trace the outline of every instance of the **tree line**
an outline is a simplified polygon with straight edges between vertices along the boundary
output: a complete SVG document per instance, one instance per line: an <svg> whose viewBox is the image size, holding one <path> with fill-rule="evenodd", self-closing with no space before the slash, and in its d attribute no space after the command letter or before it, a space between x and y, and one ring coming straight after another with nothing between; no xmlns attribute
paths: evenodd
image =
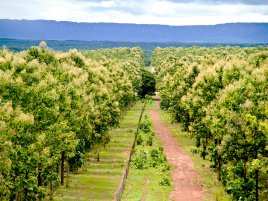
<svg viewBox="0 0 268 201"><path fill-rule="evenodd" d="M265 200L268 196L268 142L267 144L268 135L268 47L262 47L253 48L223 47L207 48L201 47L194 47L190 48L157 48L153 54L153 66L156 66L157 88L161 95L161 107L168 110L172 115L174 120L179 122L184 130L189 132L190 136L194 138L196 142L197 150L204 159L208 157L211 161L211 167L217 171L218 175L218 180L222 181L227 193L232 194L235 200Z"/></svg>
<svg viewBox="0 0 268 201"><path fill-rule="evenodd" d="M142 83L141 69L143 65L144 56L140 48L119 48L80 52L74 49L67 52L56 52L50 49L43 42L37 47L32 47L25 51L14 53L6 49L0 51L0 200L38 200L44 198L54 187L64 183L65 174L78 168L84 163L84 153L90 150L96 144L107 144L110 138L108 133L109 129L118 125L120 116L135 99Z"/></svg>

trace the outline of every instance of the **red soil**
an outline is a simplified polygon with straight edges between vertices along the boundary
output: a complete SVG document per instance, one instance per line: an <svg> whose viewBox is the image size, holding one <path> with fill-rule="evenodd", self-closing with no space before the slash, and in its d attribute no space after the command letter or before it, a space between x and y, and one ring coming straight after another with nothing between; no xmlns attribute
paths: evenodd
<svg viewBox="0 0 268 201"><path fill-rule="evenodd" d="M178 143L171 133L168 127L164 125L160 118L158 113L159 109L159 102L157 101L156 107L150 111L150 113L155 131L157 134L158 138L162 141L163 145L164 152L168 160L168 162L174 166L171 170L171 172L174 188L170 195L170 200L179 201L203 201L203 190L199 182L199 176L195 170L194 165L192 160L179 145Z"/></svg>

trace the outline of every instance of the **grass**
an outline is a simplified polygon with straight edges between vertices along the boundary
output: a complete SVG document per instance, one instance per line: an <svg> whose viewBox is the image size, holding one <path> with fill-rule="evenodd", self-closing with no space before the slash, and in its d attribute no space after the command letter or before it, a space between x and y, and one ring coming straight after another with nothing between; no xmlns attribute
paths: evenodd
<svg viewBox="0 0 268 201"><path fill-rule="evenodd" d="M203 160L199 155L192 152L196 147L195 148L195 143L194 139L189 136L189 133L185 132L182 131L179 123L171 123L171 117L169 113L165 111L161 110L159 114L165 125L167 125L179 144L193 160L194 162L195 168L200 176L200 178L201 184L205 192L205 194L204 201L232 201L231 196L227 194L224 190L224 188L221 183L217 180L217 173L213 171L214 170L210 168L211 163L209 159Z"/></svg>
<svg viewBox="0 0 268 201"><path fill-rule="evenodd" d="M142 169L136 169L132 164L130 167L128 176L122 198L122 201L139 201L143 198L143 194L147 194L144 197L146 201L165 201L169 200L169 195L172 189L172 186L166 186L160 185L160 183L166 175L171 181L169 171L163 173L159 168L149 167ZM153 146L145 145L149 134L144 132L140 131L139 135L141 135L143 139L143 143L140 145L136 145L134 154L132 158L136 158L140 151L144 151L148 154L153 148L157 149L162 146L160 142L155 135L153 138ZM152 106L152 104L147 105L144 115L149 116L149 110ZM152 131L152 127L151 128Z"/></svg>
<svg viewBox="0 0 268 201"><path fill-rule="evenodd" d="M114 195L118 187L122 177L122 173L132 144L142 106L142 102L139 102L128 111L121 120L119 128L114 129L110 132L111 140L106 147L98 147L100 158L99 163L97 160L97 149L86 154L85 158L85 162L81 168L74 174L70 174L69 181L69 188L61 187L54 192L53 199L59 201L103 201L114 200Z"/></svg>

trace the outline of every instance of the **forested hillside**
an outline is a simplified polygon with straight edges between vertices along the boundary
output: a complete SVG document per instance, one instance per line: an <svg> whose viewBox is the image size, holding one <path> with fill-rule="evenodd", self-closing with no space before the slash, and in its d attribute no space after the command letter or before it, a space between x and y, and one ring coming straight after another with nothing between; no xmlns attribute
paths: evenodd
<svg viewBox="0 0 268 201"><path fill-rule="evenodd" d="M232 23L209 25L168 26L170 25L148 24L114 23L94 23L62 21L46 20L18 20L0 19L0 38L20 39L39 40L67 40L100 41L143 42L198 42L223 43L257 43L268 42L267 33L268 35L268 23Z"/></svg>

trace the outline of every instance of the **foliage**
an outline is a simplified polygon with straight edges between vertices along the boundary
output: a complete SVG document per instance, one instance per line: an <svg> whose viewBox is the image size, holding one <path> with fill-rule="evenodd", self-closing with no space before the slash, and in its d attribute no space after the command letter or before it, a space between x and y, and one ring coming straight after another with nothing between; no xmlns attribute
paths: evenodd
<svg viewBox="0 0 268 201"><path fill-rule="evenodd" d="M158 89L161 95L161 107L168 110L176 121L180 122L183 128L187 131L195 138L198 151L203 158L210 157L213 166L218 173L218 177L224 184L227 192L232 194L235 200L260 200L268 196L267 195L265 180L268 178L267 165L268 158L267 139L267 115L268 73L267 69L268 63L268 49L264 47L252 48L223 47L211 48L191 47L193 48L176 48L156 49L154 53L153 64L156 68L157 72Z"/></svg>
<svg viewBox="0 0 268 201"><path fill-rule="evenodd" d="M156 80L155 82L154 74L149 71L145 69L142 69L142 83L140 88L139 95L140 97L145 98L146 95L153 95L155 93L156 89L155 84L156 86Z"/></svg>
<svg viewBox="0 0 268 201"><path fill-rule="evenodd" d="M171 183L170 178L165 175L160 182L160 185L165 186L171 186Z"/></svg>
<svg viewBox="0 0 268 201"><path fill-rule="evenodd" d="M140 152L135 155L135 157L133 157L131 163L134 168L139 169L146 169L148 166L148 158L147 153L143 150L140 151Z"/></svg>
<svg viewBox="0 0 268 201"><path fill-rule="evenodd" d="M159 167L159 166L167 164L167 160L165 154L164 156L163 150L159 149L161 148L157 149L153 148L150 152L150 156L151 160L150 162L152 167Z"/></svg>
<svg viewBox="0 0 268 201"><path fill-rule="evenodd" d="M161 180L159 181L159 185L164 186L171 186L171 181L169 171L170 171L170 167L167 160L166 156L164 155L163 148L161 147L155 147L158 145L153 146L153 142L155 137L155 134L151 131L152 127L152 123L148 115L146 114L142 120L141 124L140 125L140 133L138 134L137 141L137 145L142 145L142 148L136 148L131 161L131 165L133 168L141 170L151 168L157 169L159 174L159 177L161 177ZM142 143L144 142L143 141L142 136L143 138L147 137L146 145Z"/></svg>
<svg viewBox="0 0 268 201"><path fill-rule="evenodd" d="M43 43L38 47L33 47L26 51L20 52L15 54L5 49L0 51L0 176L0 200L34 200L45 197L48 187L64 183L64 172L67 165L72 170L76 170L83 162L83 156L86 151L91 149L96 144L106 144L109 140L107 133L110 128L118 125L121 114L135 98L135 94L141 80L141 70L143 58L141 50L137 48L124 48L105 50L112 58L102 61L95 59L94 55L87 54L87 58L75 49L68 52L54 52Z"/></svg>
<svg viewBox="0 0 268 201"><path fill-rule="evenodd" d="M154 133L152 131L150 134L149 132L148 139L146 142L146 145L150 146L154 145L153 144Z"/></svg>
<svg viewBox="0 0 268 201"><path fill-rule="evenodd" d="M152 125L148 115L145 115L140 124L139 129L144 132L147 133L151 131L151 125Z"/></svg>
<svg viewBox="0 0 268 201"><path fill-rule="evenodd" d="M143 143L143 139L140 133L139 135L138 133L136 141L137 145L141 145Z"/></svg>

